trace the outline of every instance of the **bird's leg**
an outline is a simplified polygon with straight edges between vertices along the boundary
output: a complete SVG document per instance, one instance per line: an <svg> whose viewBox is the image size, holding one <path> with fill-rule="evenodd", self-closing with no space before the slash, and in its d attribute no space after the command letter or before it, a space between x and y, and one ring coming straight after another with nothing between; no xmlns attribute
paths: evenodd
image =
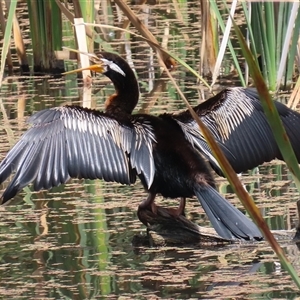
<svg viewBox="0 0 300 300"><path fill-rule="evenodd" d="M174 209L176 208L168 208L168 213L174 217L177 218L182 215L183 216L185 216L185 211L186 199L185 197L181 197L180 199L180 203L178 207L178 208Z"/></svg>
<svg viewBox="0 0 300 300"><path fill-rule="evenodd" d="M156 195L157 194L152 193L148 193L148 195L146 199L141 202L138 208L137 214L140 221L146 226L147 226L147 222L142 216L140 212L142 211L140 210L147 210L147 209L151 211L156 215L157 213L157 207L154 202Z"/></svg>
<svg viewBox="0 0 300 300"><path fill-rule="evenodd" d="M158 212L157 211L157 210L156 206L154 202L156 195L156 194L150 192L145 200L142 201L139 206L139 209L144 209L148 208L149 209L154 213Z"/></svg>
<svg viewBox="0 0 300 300"><path fill-rule="evenodd" d="M144 225L148 227L148 223L147 220L142 212L143 210L147 210L151 211L154 215L157 215L157 212L158 208L154 202L156 195L157 194L152 193L148 193L148 195L146 199L141 202L138 208L137 214L139 219ZM167 213L167 215L175 217L178 217L182 215L185 216L185 211L184 213L186 203L186 199L185 197L181 197L180 199L180 203L177 209L171 208L165 209L165 212L162 209L159 213Z"/></svg>
<svg viewBox="0 0 300 300"><path fill-rule="evenodd" d="M185 197L181 197L180 199L180 203L176 211L175 210L176 216L180 216L181 215L185 216L185 209L186 203L186 199Z"/></svg>

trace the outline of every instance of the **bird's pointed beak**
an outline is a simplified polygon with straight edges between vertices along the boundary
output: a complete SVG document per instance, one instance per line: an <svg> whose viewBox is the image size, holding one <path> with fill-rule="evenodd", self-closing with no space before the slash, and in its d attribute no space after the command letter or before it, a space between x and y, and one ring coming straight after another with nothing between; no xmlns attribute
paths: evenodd
<svg viewBox="0 0 300 300"><path fill-rule="evenodd" d="M79 54L83 54L88 56L90 60L91 64L92 63L94 64L88 67L82 68L81 68L69 71L62 73L62 75L65 75L77 73L82 71L87 70L93 71L98 73L102 73L105 72L105 69L103 61L95 54L93 53L84 52L66 47L63 47L63 49L71 51Z"/></svg>
<svg viewBox="0 0 300 300"><path fill-rule="evenodd" d="M77 73L82 71L87 70L93 71L98 73L102 73L105 72L105 69L102 63L100 64L95 64L88 67L82 68L77 69L69 71L62 73L62 75L65 75Z"/></svg>

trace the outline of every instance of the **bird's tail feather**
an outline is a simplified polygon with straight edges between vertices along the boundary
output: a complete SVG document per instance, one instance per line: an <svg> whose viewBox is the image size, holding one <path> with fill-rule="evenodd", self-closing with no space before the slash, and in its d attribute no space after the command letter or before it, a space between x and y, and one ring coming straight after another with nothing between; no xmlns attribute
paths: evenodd
<svg viewBox="0 0 300 300"><path fill-rule="evenodd" d="M251 220L219 194L213 187L209 186L197 186L195 189L195 194L200 202L208 217L213 226L218 234L222 237L228 239L236 239L236 238L248 240L251 239L262 240L262 235L257 227Z"/></svg>

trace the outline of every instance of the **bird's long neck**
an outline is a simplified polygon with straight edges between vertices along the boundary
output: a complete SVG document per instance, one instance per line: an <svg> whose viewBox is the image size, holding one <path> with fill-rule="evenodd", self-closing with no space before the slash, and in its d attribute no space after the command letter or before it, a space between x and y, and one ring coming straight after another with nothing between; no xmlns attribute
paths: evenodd
<svg viewBox="0 0 300 300"><path fill-rule="evenodd" d="M106 103L106 112L111 114L118 113L122 112L123 113L131 114L138 102L139 96L139 89L137 81L135 76L132 70L130 69L131 72L126 72L126 76L124 77L120 75L118 76L111 76L110 78L114 85L116 93L109 97Z"/></svg>

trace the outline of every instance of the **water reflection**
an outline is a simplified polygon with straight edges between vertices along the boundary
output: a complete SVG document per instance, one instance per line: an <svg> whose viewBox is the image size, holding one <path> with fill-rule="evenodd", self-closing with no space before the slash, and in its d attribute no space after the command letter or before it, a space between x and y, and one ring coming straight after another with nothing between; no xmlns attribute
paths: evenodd
<svg viewBox="0 0 300 300"><path fill-rule="evenodd" d="M145 195L140 184L130 187L98 181L72 180L69 184L48 191L36 193L27 188L17 197L15 206L0 207L1 216L0 225L0 251L1 265L0 294L9 299L97 299L108 298L137 299L178 298L182 299L197 298L206 299L235 298L294 298L295 289L288 275L279 267L274 264L275 259L273 252L265 243L253 246L236 245L213 249L177 248L158 248L142 247L135 249L132 243L136 235L146 231L136 217L136 208ZM20 136L26 126L23 118L41 109L66 104L81 104L81 82L73 79L64 81L60 78L31 78L9 79L0 94L6 113L0 121L2 143L0 153L2 159L12 143ZM289 229L293 227L296 217L295 200L298 196L290 175L282 163L277 162L257 169L242 178L246 188L252 194L271 227L275 229ZM208 225L208 220L196 200L190 199L187 205L188 218L201 225ZM163 95L161 100L152 107L150 112L175 111L183 106L177 99L171 101L168 93ZM94 89L94 103L101 108L107 96L113 92L111 86L103 89ZM220 191L240 207L239 202L224 179L217 178ZM298 250L291 242L285 245L286 252L299 270ZM107 80L99 79L95 81L101 88L106 84ZM140 103L138 109L144 104Z"/></svg>

